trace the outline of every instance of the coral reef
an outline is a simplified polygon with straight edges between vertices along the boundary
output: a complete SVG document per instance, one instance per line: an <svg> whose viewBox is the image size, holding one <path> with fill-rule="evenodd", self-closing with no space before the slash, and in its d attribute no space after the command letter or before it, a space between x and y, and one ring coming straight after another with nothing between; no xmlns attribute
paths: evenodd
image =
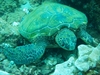
<svg viewBox="0 0 100 75"><path fill-rule="evenodd" d="M79 73L83 74L81 73L86 72L90 69L93 68L95 68L97 64L100 64L100 44L96 47L94 47L86 45L79 45L78 48L78 58L72 57L71 57L66 61L64 63L58 64L56 66L54 73L50 74L53 75L78 75ZM94 73L97 74L99 74L99 72Z"/></svg>
<svg viewBox="0 0 100 75"><path fill-rule="evenodd" d="M81 71L87 72L85 71L87 71L91 68L97 67L96 66L100 61L100 53L99 55L100 51L100 43L98 46L94 48L95 47L83 45L78 46L78 58L75 62L75 66Z"/></svg>
<svg viewBox="0 0 100 75"><path fill-rule="evenodd" d="M14 12L17 7L19 7L19 1L17 0L8 0L10 1L6 0L0 0L0 16L1 16L6 13L10 12Z"/></svg>
<svg viewBox="0 0 100 75"><path fill-rule="evenodd" d="M1 18L11 25L13 25L14 27L13 23L14 25L14 22L20 23L23 19L24 15L25 17L25 12L21 11L20 9L16 9L15 12L8 13L4 13L6 14L1 17ZM17 25L18 25L18 24L17 23Z"/></svg>
<svg viewBox="0 0 100 75"><path fill-rule="evenodd" d="M17 45L17 43L16 43L20 37L20 34L19 34L17 26L12 26L4 20L1 18L0 19L0 39L1 37L0 42L0 46L6 45L7 46L13 47Z"/></svg>
<svg viewBox="0 0 100 75"><path fill-rule="evenodd" d="M100 75L100 46L94 47L86 45L79 45L78 48L78 57L73 57L77 54L76 52L73 56L69 55L73 53L71 52L64 52L65 59L63 56L63 54L61 54L63 50L62 51L59 47L60 52L56 52L59 51L55 48L50 50L48 49L47 49L45 54L44 55L41 59L36 62L38 63L34 63L27 65L16 65L13 61L9 61L2 53L2 49L1 47L7 46L8 47L15 47L20 45L27 44L27 40L26 40L22 37L21 36L18 31L17 28L20 23L24 18L27 14L27 12L29 13L35 9L45 1L50 1L62 3L73 7L83 12L87 15L89 21L87 30L91 29L89 33L93 33L93 37L94 35L98 41L99 40L100 42L100 34L94 32L96 31L100 31L100 1L98 0L0 0L0 71L0 75L60 75L82 75ZM23 10L24 8L29 9L24 11ZM27 5L29 1L29 6L28 8ZM66 56L67 58L69 60L66 60ZM32 8L30 8L31 5Z"/></svg>

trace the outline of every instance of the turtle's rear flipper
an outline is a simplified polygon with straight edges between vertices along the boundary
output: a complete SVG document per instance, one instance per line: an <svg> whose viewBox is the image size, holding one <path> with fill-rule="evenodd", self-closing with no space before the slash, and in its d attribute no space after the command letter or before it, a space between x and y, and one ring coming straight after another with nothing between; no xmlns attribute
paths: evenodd
<svg viewBox="0 0 100 75"><path fill-rule="evenodd" d="M83 29L80 29L77 33L77 37L78 37L84 41L85 43L93 46L97 46L98 43L96 42L94 38Z"/></svg>
<svg viewBox="0 0 100 75"><path fill-rule="evenodd" d="M35 61L40 58L43 54L45 50L45 46L44 45L42 46L43 45L39 46L33 44L29 44L24 46L19 46L15 48L4 48L5 50L3 52L6 57L11 61L14 61L15 64L20 64L18 65L23 64L29 64Z"/></svg>

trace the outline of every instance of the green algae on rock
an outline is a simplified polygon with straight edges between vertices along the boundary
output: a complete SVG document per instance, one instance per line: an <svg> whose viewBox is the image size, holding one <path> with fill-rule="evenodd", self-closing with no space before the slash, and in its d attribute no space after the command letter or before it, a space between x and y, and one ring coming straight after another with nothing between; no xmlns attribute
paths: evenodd
<svg viewBox="0 0 100 75"><path fill-rule="evenodd" d="M88 44L92 45L96 44L95 43L93 39L85 30L85 29L87 25L87 17L82 12L78 11L75 9L68 6L63 5L55 3L45 3L41 5L40 5L36 10L32 12L27 15L19 26L19 33L25 38L29 40L32 44L22 46L18 46L15 48L5 48L4 53L6 57L10 60L14 61L17 64L29 64L36 61L37 59L41 58L45 51L45 49L50 43L51 45L50 41L52 40L59 45L59 47L63 48L65 50L70 50L68 51L74 50L76 45L77 37L80 38ZM84 34L85 33L87 34Z"/></svg>

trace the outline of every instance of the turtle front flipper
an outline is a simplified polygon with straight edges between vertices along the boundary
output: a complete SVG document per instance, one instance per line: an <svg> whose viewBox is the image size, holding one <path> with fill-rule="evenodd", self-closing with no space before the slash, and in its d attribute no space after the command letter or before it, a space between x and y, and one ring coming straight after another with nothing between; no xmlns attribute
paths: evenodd
<svg viewBox="0 0 100 75"><path fill-rule="evenodd" d="M65 50L74 50L76 46L76 43L77 39L74 33L70 30L66 28L61 30L59 30L61 31L57 33L59 34L57 34L55 39L58 45Z"/></svg>
<svg viewBox="0 0 100 75"><path fill-rule="evenodd" d="M4 54L10 61L14 61L15 64L20 64L18 65L23 64L29 64L36 61L38 59L42 56L45 50L46 46L47 45L42 45L44 44L40 45L28 44L30 45L20 46L19 46L15 48L5 48L4 53Z"/></svg>
<svg viewBox="0 0 100 75"><path fill-rule="evenodd" d="M81 30L77 31L77 37L78 37L84 41L85 43L93 46L97 46L98 43L97 43L91 35L86 32L87 31L83 29L79 29Z"/></svg>

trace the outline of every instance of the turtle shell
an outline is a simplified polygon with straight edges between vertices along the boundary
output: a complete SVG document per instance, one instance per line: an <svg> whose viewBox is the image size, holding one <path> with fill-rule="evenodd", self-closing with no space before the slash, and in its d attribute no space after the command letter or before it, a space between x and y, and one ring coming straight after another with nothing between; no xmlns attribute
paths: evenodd
<svg viewBox="0 0 100 75"><path fill-rule="evenodd" d="M84 24L84 27L86 27L87 23L87 17L81 12L71 7L65 5L54 3L47 3L40 5L38 8L27 15L26 16L22 22L19 26L19 31L22 36L30 40L35 38L39 36L51 36L61 29L67 27L67 28L76 30Z"/></svg>

